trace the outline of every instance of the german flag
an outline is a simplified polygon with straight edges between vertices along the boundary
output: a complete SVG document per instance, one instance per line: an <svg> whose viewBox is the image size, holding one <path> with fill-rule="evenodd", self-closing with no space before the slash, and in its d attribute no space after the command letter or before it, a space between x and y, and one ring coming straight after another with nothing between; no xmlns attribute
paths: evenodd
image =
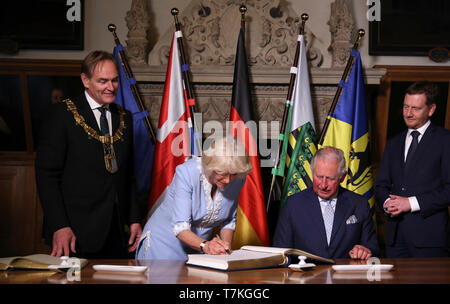
<svg viewBox="0 0 450 304"><path fill-rule="evenodd" d="M230 115L233 136L237 138L245 147L250 156L253 169L247 177L246 182L240 193L237 215L237 224L232 246L233 249L237 249L244 245L258 245L269 246L269 237L266 213L259 158L257 150L256 134L253 133L255 128L249 128L250 123L254 124L248 73L247 60L245 46L245 30L241 27L239 35L236 54Z"/></svg>

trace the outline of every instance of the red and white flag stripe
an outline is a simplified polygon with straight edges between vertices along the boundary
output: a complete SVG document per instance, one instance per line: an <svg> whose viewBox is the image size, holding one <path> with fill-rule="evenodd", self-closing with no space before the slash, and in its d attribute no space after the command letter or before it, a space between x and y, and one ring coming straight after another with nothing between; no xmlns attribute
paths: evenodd
<svg viewBox="0 0 450 304"><path fill-rule="evenodd" d="M149 216L153 213L162 201L166 191L171 182L174 175L176 166L185 162L186 158L190 155L190 137L187 124L188 116L186 105L184 88L181 69L178 45L176 32L173 37L170 55L168 63L159 120L157 134L156 133L157 140L155 150L149 199Z"/></svg>

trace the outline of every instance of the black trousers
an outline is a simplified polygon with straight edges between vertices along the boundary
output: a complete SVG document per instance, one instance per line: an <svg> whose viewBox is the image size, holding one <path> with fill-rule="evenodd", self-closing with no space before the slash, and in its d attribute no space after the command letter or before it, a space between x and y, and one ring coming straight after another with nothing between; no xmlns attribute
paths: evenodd
<svg viewBox="0 0 450 304"><path fill-rule="evenodd" d="M408 234L400 224L397 229L396 234L393 245L386 245L386 254L387 258L428 258L445 257L449 257L449 249L444 247L415 247L412 241L408 238Z"/></svg>
<svg viewBox="0 0 450 304"><path fill-rule="evenodd" d="M91 259L127 259L134 258L134 253L128 253L127 246L128 238L123 228L124 227L119 218L116 205L113 211L113 216L108 235L106 240L103 246L99 251L95 252L86 252L80 247L78 243L76 248L77 252L75 256L82 258Z"/></svg>

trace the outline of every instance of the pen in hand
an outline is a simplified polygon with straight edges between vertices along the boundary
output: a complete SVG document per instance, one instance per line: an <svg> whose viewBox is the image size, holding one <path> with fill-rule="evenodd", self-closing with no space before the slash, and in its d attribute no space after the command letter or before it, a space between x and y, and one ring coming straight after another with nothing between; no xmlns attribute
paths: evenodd
<svg viewBox="0 0 450 304"><path fill-rule="evenodd" d="M225 250L228 255L231 254L231 251L227 248L225 246ZM217 234L216 235L216 236L218 239L223 241L221 237Z"/></svg>

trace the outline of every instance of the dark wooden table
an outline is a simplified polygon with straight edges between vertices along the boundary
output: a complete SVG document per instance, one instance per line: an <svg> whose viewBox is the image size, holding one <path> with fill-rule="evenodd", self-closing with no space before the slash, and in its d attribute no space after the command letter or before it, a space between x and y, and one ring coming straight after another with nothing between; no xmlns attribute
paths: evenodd
<svg viewBox="0 0 450 304"><path fill-rule="evenodd" d="M438 259L382 259L381 264L394 264L394 270L387 272L380 272L379 278L373 273L368 277L367 272L335 272L330 265L318 265L312 270L301 272L292 271L288 268L278 268L238 271L226 272L191 266L186 266L183 261L155 260L142 261L128 260L90 260L88 265L81 270L79 277L74 273L70 274L45 271L25 270L13 270L0 272L0 284L243 284L247 283L254 284L396 284L450 284L450 258L442 258ZM149 271L142 274L95 272L91 266L98 264L121 265L149 265ZM348 264L353 262L349 260L337 260L337 264Z"/></svg>

